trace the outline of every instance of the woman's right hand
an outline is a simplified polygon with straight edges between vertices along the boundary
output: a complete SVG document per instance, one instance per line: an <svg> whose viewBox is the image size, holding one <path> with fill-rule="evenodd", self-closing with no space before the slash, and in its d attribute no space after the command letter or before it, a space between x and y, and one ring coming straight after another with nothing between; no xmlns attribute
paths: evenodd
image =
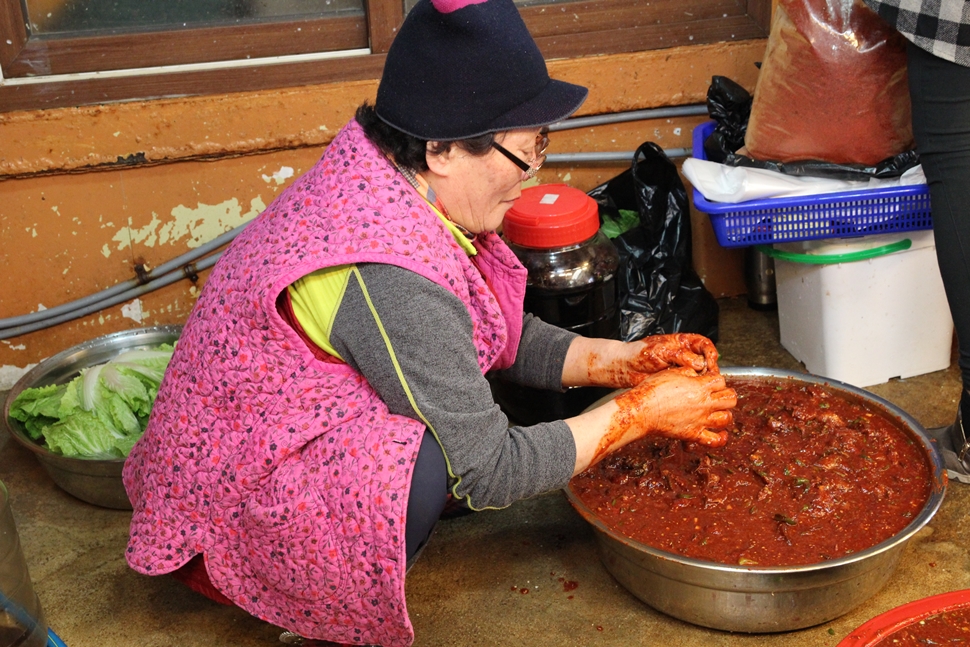
<svg viewBox="0 0 970 647"><path fill-rule="evenodd" d="M635 387L621 394L605 405L567 421L577 441L577 456L576 473L597 462L608 454L633 441L652 433L692 441L711 446L720 446L727 442L728 434L725 430L733 421L732 409L737 401L735 392L727 386L723 376L717 373L699 375L689 368L671 368L647 376Z"/></svg>

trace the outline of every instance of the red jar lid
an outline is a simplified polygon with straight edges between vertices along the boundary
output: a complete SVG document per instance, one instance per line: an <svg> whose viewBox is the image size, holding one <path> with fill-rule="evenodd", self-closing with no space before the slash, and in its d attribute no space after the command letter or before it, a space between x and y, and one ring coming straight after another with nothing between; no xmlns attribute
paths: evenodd
<svg viewBox="0 0 970 647"><path fill-rule="evenodd" d="M577 244L595 236L600 226L597 202L580 190L561 184L548 184L535 186L524 189L521 196L507 213L504 220L503 233L510 242L526 247L547 249Z"/></svg>

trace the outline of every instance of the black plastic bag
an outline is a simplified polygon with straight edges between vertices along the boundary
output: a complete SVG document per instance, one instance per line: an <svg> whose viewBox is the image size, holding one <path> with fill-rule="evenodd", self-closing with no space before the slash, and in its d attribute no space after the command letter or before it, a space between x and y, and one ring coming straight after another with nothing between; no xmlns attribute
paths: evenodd
<svg viewBox="0 0 970 647"><path fill-rule="evenodd" d="M650 335L683 332L699 333L717 342L719 309L716 301L692 268L690 213L686 190L675 166L658 145L646 141L636 152L630 169L588 193L599 204L601 216L620 220L620 211L635 211L639 216L639 224L612 239L620 254L619 280L621 316L621 340L631 341Z"/></svg>
<svg viewBox="0 0 970 647"><path fill-rule="evenodd" d="M885 179L896 178L920 163L917 150L910 150L896 155L872 166L867 166L852 164L840 164L815 160L802 160L790 162L783 162L756 160L747 156L730 153L725 156L723 163L731 166L755 168L770 170L793 176L817 177L849 181L864 181L870 178Z"/></svg>
<svg viewBox="0 0 970 647"><path fill-rule="evenodd" d="M920 163L916 150L905 151L871 166L859 164L844 164L815 160L803 160L784 162L757 159L735 152L743 147L747 126L751 111L753 98L743 87L726 77L713 76L707 97L708 113L718 125L703 143L706 160L731 166L764 169L795 176L817 177L850 181L859 181L871 178L883 179L894 178Z"/></svg>
<svg viewBox="0 0 970 647"><path fill-rule="evenodd" d="M707 160L718 163L723 163L726 157L743 147L745 134L753 100L752 95L744 88L729 78L721 76L713 76L707 95L707 106L709 115L717 124L704 143L705 156Z"/></svg>

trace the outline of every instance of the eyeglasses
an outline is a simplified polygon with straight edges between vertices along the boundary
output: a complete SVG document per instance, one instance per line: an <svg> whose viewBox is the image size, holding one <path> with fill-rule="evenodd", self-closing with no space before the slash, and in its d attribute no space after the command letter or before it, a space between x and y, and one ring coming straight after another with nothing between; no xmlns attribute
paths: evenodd
<svg viewBox="0 0 970 647"><path fill-rule="evenodd" d="M535 149L535 156L531 163L526 162L496 142L492 142L491 146L497 150L511 161L524 172L526 179L534 178L546 159L545 152L549 143L548 133L543 131L536 136Z"/></svg>

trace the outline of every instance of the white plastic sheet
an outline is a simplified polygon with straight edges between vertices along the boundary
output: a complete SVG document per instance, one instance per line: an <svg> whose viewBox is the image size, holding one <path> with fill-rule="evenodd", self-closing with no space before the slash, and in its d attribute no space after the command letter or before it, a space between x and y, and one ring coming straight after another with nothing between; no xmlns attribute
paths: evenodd
<svg viewBox="0 0 970 647"><path fill-rule="evenodd" d="M920 165L910 169L895 179L872 179L860 182L809 177L791 176L769 170L729 166L695 158L687 158L683 164L683 174L690 182L709 202L737 203L760 199L801 196L858 190L926 184L925 178Z"/></svg>

